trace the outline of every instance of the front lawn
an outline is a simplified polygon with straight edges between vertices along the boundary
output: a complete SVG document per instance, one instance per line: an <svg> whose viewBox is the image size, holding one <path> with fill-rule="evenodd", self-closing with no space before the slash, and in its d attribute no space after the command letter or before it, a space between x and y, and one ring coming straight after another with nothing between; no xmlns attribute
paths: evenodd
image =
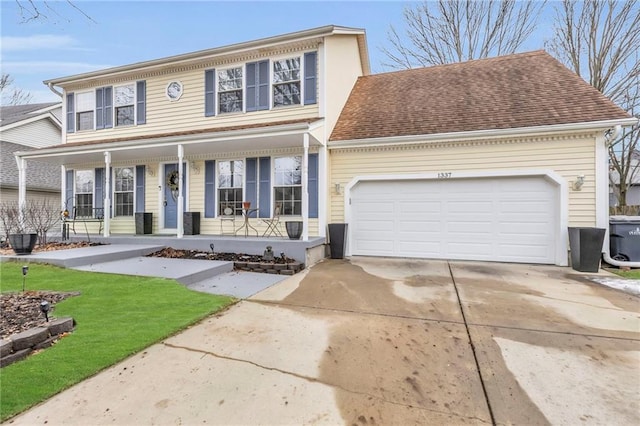
<svg viewBox="0 0 640 426"><path fill-rule="evenodd" d="M57 318L67 316L73 317L77 323L75 331L60 340L55 345L1 370L0 407L0 422L44 400L143 349L185 328L233 303L233 298L194 292L172 280L85 272L32 263L29 267L26 284L27 290L47 290L63 292L80 292L81 296L71 297L55 305L53 316ZM11 262L0 263L1 292L22 291L22 264Z"/></svg>
<svg viewBox="0 0 640 426"><path fill-rule="evenodd" d="M609 269L609 271L623 277L633 279L640 279L640 269L635 269L628 271L624 271L619 269L615 269L611 268L613 269Z"/></svg>

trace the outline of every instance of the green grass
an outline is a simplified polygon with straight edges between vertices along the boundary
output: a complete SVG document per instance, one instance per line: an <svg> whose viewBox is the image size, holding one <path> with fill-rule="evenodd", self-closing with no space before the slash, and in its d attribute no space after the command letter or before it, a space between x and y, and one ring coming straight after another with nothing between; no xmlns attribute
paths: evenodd
<svg viewBox="0 0 640 426"><path fill-rule="evenodd" d="M611 268L613 269L609 269L609 271L623 277L633 279L640 279L640 269L636 269L628 271L618 270L620 269L615 269Z"/></svg>
<svg viewBox="0 0 640 426"><path fill-rule="evenodd" d="M31 263L26 284L27 290L78 291L82 294L65 300L55 305L54 317L72 316L77 323L75 331L60 340L53 346L0 370L0 422L46 399L129 356L181 330L232 303L233 298L194 292L172 280L84 272ZM0 263L1 292L22 290L21 264L10 262Z"/></svg>

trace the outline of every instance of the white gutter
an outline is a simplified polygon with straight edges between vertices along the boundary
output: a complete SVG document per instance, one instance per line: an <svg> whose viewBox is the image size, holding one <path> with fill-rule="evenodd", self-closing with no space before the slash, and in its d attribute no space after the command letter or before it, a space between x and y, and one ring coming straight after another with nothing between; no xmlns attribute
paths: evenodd
<svg viewBox="0 0 640 426"><path fill-rule="evenodd" d="M46 83L49 89L55 94L62 98L63 98L63 93L59 91L54 87L53 83L49 82L47 83Z"/></svg>
<svg viewBox="0 0 640 426"><path fill-rule="evenodd" d="M213 137L209 134L186 135L155 138L141 139L130 141L113 142L105 141L104 143L73 145L75 146L59 146L55 148L43 148L33 151L22 151L14 154L24 156L27 158L42 158L67 153L79 154L100 152L105 150L114 151L124 150L137 147L146 148L167 147L179 144L187 145L194 144L211 142L237 140L258 135L277 136L283 136L301 133L309 130L310 124L305 122L293 124L276 126L269 128L264 127L220 132Z"/></svg>
<svg viewBox="0 0 640 426"><path fill-rule="evenodd" d="M576 123L517 128L497 129L418 135L396 136L348 140L332 141L328 142L329 149L352 148L359 148L386 145L384 146L402 145L415 143L436 142L449 142L473 139L475 140L490 139L498 137L527 137L562 132L608 129L614 126L626 126L635 125L639 120L634 117L626 119L607 120L583 123Z"/></svg>
<svg viewBox="0 0 640 426"><path fill-rule="evenodd" d="M608 241L606 241L603 248L603 258L608 264L619 267L640 268L640 262L634 261L625 261L615 260L611 258L610 253L610 244L607 244ZM620 134L622 125L617 125L613 127L613 133L609 137L608 141L613 141ZM607 223L610 223L610 219L607 208ZM607 231L607 235L609 235L609 241L611 237Z"/></svg>

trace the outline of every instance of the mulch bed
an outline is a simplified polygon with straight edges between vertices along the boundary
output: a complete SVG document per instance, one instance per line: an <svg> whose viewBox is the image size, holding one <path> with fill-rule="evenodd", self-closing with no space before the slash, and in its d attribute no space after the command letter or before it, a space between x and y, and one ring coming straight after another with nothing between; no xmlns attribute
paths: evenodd
<svg viewBox="0 0 640 426"><path fill-rule="evenodd" d="M67 298L79 295L81 293L75 292L64 293L47 291L27 291L21 292L4 293L0 294L0 340L15 334L22 332L34 327L42 326L46 324L45 316L40 309L40 303L44 300L50 302L51 309L48 314L50 321L53 317L53 313L55 308L55 304Z"/></svg>
<svg viewBox="0 0 640 426"><path fill-rule="evenodd" d="M192 250L181 250L168 247L148 255L148 257L177 258L175 259L191 259L214 260L240 262L265 262L262 255L252 255L240 253L207 252ZM287 264L296 262L296 260L276 253L274 253L275 257L274 260L268 263L281 264Z"/></svg>

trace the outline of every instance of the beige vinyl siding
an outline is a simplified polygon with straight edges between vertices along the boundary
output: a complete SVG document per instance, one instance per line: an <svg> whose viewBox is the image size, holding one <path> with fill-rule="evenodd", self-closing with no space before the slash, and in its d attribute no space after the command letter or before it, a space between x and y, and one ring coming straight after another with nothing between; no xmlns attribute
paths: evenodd
<svg viewBox="0 0 640 426"><path fill-rule="evenodd" d="M109 129L76 132L67 134L67 142L95 141L116 138L133 137L146 135L219 128L231 126L239 126L299 119L317 118L319 114L318 104L282 107L261 111L238 113L217 114L211 117L204 117L204 77L206 68L226 68L236 66L244 66L246 62L216 66L202 67L188 71L166 74L144 78L134 78L130 81L114 82L107 82L91 89L108 85L115 86L146 79L146 124L116 127ZM173 81L180 81L183 85L183 94L178 101L170 101L165 94L166 86ZM304 51L290 52L290 56L303 55ZM67 92L73 92L75 88L67 88ZM242 89L246 91L246 85Z"/></svg>
<svg viewBox="0 0 640 426"><path fill-rule="evenodd" d="M396 147L352 149L334 149L330 151L331 179L330 185L331 190L337 182L344 188L355 176L378 175L396 175L426 173L476 171L524 170L530 169L554 171L566 179L569 185L579 175L585 175L585 183L580 192L569 189L569 226L595 226L596 209L595 202L595 137L586 135L581 137L524 141L462 143L442 144L430 146ZM344 193L339 195L330 190L329 222L344 222Z"/></svg>
<svg viewBox="0 0 640 426"><path fill-rule="evenodd" d="M356 36L340 35L338 36L328 37L325 42L325 49L326 63L324 67L326 74L325 82L326 86L325 113L327 129L326 128L327 135L330 135L333 129L345 103L358 77L363 75L363 66L360 58Z"/></svg>
<svg viewBox="0 0 640 426"><path fill-rule="evenodd" d="M7 130L2 131L2 140L8 142L19 144L35 148L39 148L61 144L61 130L49 119L42 119L24 125Z"/></svg>

